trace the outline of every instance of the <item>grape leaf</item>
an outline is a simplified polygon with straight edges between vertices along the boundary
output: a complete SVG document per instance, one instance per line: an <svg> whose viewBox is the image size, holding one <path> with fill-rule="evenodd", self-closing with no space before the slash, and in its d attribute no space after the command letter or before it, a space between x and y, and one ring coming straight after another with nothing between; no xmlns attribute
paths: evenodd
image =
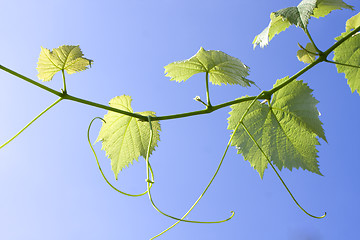
<svg viewBox="0 0 360 240"><path fill-rule="evenodd" d="M313 13L313 11L316 6L316 0L304 0L300 2L298 6L294 7L289 7L284 9L278 10L280 11L275 12L275 16L280 16L287 20L291 24L301 28L305 30L307 26L308 22L308 21Z"/></svg>
<svg viewBox="0 0 360 240"><path fill-rule="evenodd" d="M297 57L299 60L300 61L306 63L310 63L314 62L316 58L316 54L315 54L317 51L312 43L308 43L305 48L305 49L301 46L302 49L298 50L297 53Z"/></svg>
<svg viewBox="0 0 360 240"><path fill-rule="evenodd" d="M93 61L85 58L83 58L83 54L79 46L74 46L64 45L56 48L51 51L48 49L41 47L41 50L37 66L38 74L38 79L45 81L50 81L57 72L64 70L69 74L73 74L73 73L85 70L91 65Z"/></svg>
<svg viewBox="0 0 360 240"><path fill-rule="evenodd" d="M106 154L111 160L112 171L114 172L116 180L119 172L126 167L140 156L146 157L147 149L150 138L150 127L148 122L142 122L135 118L110 111L104 116L105 123L103 123L96 142L102 141L102 149L105 150ZM130 112L133 112L131 105L132 100L130 96L123 95L114 98L109 102L109 106ZM159 133L160 129L160 125L158 121L152 122L153 134L153 138L150 151L154 151L158 141L160 140ZM145 116L155 116L155 112L147 111L145 112L138 113Z"/></svg>
<svg viewBox="0 0 360 240"><path fill-rule="evenodd" d="M313 16L317 18L325 16L333 10L346 8L349 9L353 9L353 7L345 3L341 0L302 0L297 7L290 7L279 10L270 14L270 22L268 26L258 35L254 38L253 43L254 49L258 44L262 48L268 45L269 41L277 34L287 29L290 25L294 25L306 31L308 22L311 16Z"/></svg>
<svg viewBox="0 0 360 240"><path fill-rule="evenodd" d="M340 73L345 73L345 77L348 81L347 82L352 92L357 91L360 96L360 34L355 34L348 39L339 46L334 50L334 54L333 61L344 64L346 65L336 64L337 70ZM346 23L347 28L351 28L348 32L342 33L339 37L335 38L337 41L341 39L350 32L351 29L358 26L359 22L356 22L356 18L351 18ZM355 16L357 17L359 14ZM350 65L352 66L345 66Z"/></svg>
<svg viewBox="0 0 360 240"><path fill-rule="evenodd" d="M285 30L291 25L289 21L280 16L276 16L274 12L270 14L270 19L271 19L269 24L260 34L256 36L253 42L253 47L255 48L258 44L262 48L268 45L270 40L277 34Z"/></svg>
<svg viewBox="0 0 360 240"><path fill-rule="evenodd" d="M326 141L325 135L316 105L318 102L311 94L312 90L304 82L295 80L275 93L274 94L270 106L256 101L245 117L243 122L249 131L270 159L280 170L284 167L289 169L302 167L301 168L321 175L318 164L316 145L320 145L317 136ZM234 136L232 143L238 150L238 154L242 154L245 160L250 162L251 166L257 170L262 179L268 163L266 159L261 152L248 135L244 129L240 126ZM228 119L228 129L234 131L235 127L250 103L248 101L231 106L232 110ZM276 82L275 86L287 80L287 77Z"/></svg>
<svg viewBox="0 0 360 240"><path fill-rule="evenodd" d="M181 61L174 62L169 64L165 67L165 72L167 77L171 77L170 80L174 80L178 82L185 81L195 74L199 73L204 72L208 73L210 77L209 81L216 85L227 84L238 84L244 86L248 86L255 83L245 78L250 74L248 74L249 68L238 59L234 57L228 55L220 51L210 50L206 51L202 46L199 51L195 55L189 59Z"/></svg>
<svg viewBox="0 0 360 240"><path fill-rule="evenodd" d="M315 8L312 16L316 18L323 17L330 13L330 12L334 10L347 9L354 10L352 6L345 3L341 0L318 0L317 3L317 7Z"/></svg>
<svg viewBox="0 0 360 240"><path fill-rule="evenodd" d="M350 31L355 29L356 27L360 26L360 11L359 13L349 19L346 23L346 31Z"/></svg>

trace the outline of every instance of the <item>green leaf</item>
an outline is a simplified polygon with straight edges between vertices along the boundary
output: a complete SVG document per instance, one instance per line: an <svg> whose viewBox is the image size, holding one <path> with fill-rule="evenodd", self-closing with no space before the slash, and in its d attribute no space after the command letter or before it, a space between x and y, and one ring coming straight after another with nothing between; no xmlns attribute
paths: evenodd
<svg viewBox="0 0 360 240"><path fill-rule="evenodd" d="M323 17L330 13L331 11L336 10L347 9L354 10L352 6L345 3L341 0L318 0L317 3L317 7L315 8L312 16L316 18Z"/></svg>
<svg viewBox="0 0 360 240"><path fill-rule="evenodd" d="M316 57L316 54L315 54L317 51L313 44L312 43L308 43L304 49L300 44L299 46L303 49L298 50L297 53L297 57L299 60L300 61L305 63L309 63L309 64L315 61Z"/></svg>
<svg viewBox="0 0 360 240"><path fill-rule="evenodd" d="M316 0L302 0L297 7L291 7L279 10L280 11L275 12L275 16L280 16L288 20L290 24L294 25L301 28L305 30L307 27L308 22L310 18L313 13L313 11L316 6Z"/></svg>
<svg viewBox="0 0 360 240"><path fill-rule="evenodd" d="M353 7L344 3L342 0L302 0L298 6L285 8L272 13L271 12L270 19L271 19L269 25L258 35L257 35L253 41L253 45L254 49L258 44L262 48L268 45L269 41L277 34L287 29L290 25L294 25L301 28L306 31L308 23L311 16L313 16L317 18L325 16L333 10L346 8L349 9L353 9Z"/></svg>
<svg viewBox="0 0 360 240"><path fill-rule="evenodd" d="M360 11L359 13L349 19L346 23L346 31L350 31L355 29L356 27L360 26Z"/></svg>
<svg viewBox="0 0 360 240"><path fill-rule="evenodd" d="M105 150L106 154L111 160L111 164L116 180L119 172L126 167L140 156L146 157L147 149L150 138L150 128L148 122L144 122L132 117L109 111L104 117L105 123L103 123L96 142L102 141L102 149ZM122 95L114 98L109 102L109 106L133 113L131 106L131 96ZM154 151L158 141L160 140L159 133L160 129L160 125L158 121L152 122L153 132L153 138L150 151ZM155 116L155 112L147 111L138 113L144 116Z"/></svg>
<svg viewBox="0 0 360 240"><path fill-rule="evenodd" d="M339 46L334 50L334 55L333 60L340 64L336 64L337 70L340 73L345 73L345 77L348 81L347 82L352 92L357 91L360 96L360 34L355 34L348 39ZM341 39L350 32L346 32L334 39L338 40L337 41ZM341 65L341 64L345 64L346 65ZM350 65L352 66L345 66Z"/></svg>
<svg viewBox="0 0 360 240"><path fill-rule="evenodd" d="M254 49L259 43L261 47L267 46L269 42L273 37L286 29L293 24L304 29L307 27L308 21L310 17L313 12L313 10L316 6L316 0L302 0L298 6L285 8L275 12L271 13L270 18L271 20L267 28L264 29L263 32L256 36L253 42Z"/></svg>
<svg viewBox="0 0 360 240"><path fill-rule="evenodd" d="M38 69L38 79L45 81L50 81L57 72L64 70L69 74L72 74L81 71L86 70L90 66L93 61L85 58L83 58L83 54L79 47L80 46L74 46L64 45L57 48L53 49L53 51L41 47L41 50L38 62L37 71Z"/></svg>
<svg viewBox="0 0 360 240"><path fill-rule="evenodd" d="M304 82L295 80L275 93L270 105L263 104L258 101L254 104L246 116L243 122L263 150L271 160L280 170L284 167L289 169L302 167L301 168L321 175L318 164L316 145L320 145L317 136L326 141L325 135L316 105L319 102L311 95L312 91ZM262 178L268 163L266 159L256 145L248 135L244 129L240 125L234 136L232 143L238 150L238 154L242 154L245 160L250 162L251 166L255 168ZM244 102L242 103L233 105L228 120L228 129L234 131L235 127L250 103ZM289 79L287 77L276 82L275 86Z"/></svg>
<svg viewBox="0 0 360 240"><path fill-rule="evenodd" d="M194 56L189 59L181 61L174 62L169 64L165 67L165 72L167 77L171 77L170 81L173 80L179 82L185 81L195 74L199 73L204 72L208 73L210 77L209 81L216 85L227 84L238 84L244 86L250 86L251 82L253 84L255 83L247 79L249 68L238 59L234 57L228 55L220 51L210 50L206 51L201 47L199 51Z"/></svg>
<svg viewBox="0 0 360 240"><path fill-rule="evenodd" d="M262 48L268 45L272 38L277 34L285 30L291 25L289 21L280 16L276 16L274 12L270 14L270 19L271 19L269 24L260 34L256 36L253 42L253 47L255 48L258 44Z"/></svg>

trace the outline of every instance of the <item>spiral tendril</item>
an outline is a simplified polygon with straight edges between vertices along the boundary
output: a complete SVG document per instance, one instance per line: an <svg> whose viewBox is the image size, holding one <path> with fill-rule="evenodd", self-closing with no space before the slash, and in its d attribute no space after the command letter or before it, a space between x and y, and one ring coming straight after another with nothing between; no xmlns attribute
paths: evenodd
<svg viewBox="0 0 360 240"><path fill-rule="evenodd" d="M150 201L155 209L160 213L175 220L177 220L177 222L160 233L150 239L151 240L156 238L160 236L181 222L200 223L209 224L216 223L220 223L228 221L233 218L234 214L235 214L234 211L231 211L231 215L229 218L219 221L208 222L194 221L185 220L184 218L189 214L198 203L205 194L212 183L216 176L219 171L224 159L231 142L232 138L231 138L228 144L225 152L212 178L202 193L188 211L184 214L182 218L176 218L162 212L153 202L150 189L148 189L148 193ZM146 161L149 165L150 145L152 141L152 132L151 116L148 116L148 119L150 127L150 137L147 155L146 156ZM149 176L149 171L148 173L148 178Z"/></svg>
<svg viewBox="0 0 360 240"><path fill-rule="evenodd" d="M88 142L91 149L93 153L97 163L99 169L104 179L110 187L114 189L116 191L124 195L132 197L137 197L145 195L151 187L153 185L150 185L146 191L140 194L130 194L122 191L118 189L110 183L103 172L99 163L98 158L94 149L91 143L90 138L90 131L92 124L95 121L93 120L99 119L106 123L106 122L103 118L99 117L95 117L90 123L88 128L87 135ZM152 173L152 169L150 165L149 164L149 169Z"/></svg>

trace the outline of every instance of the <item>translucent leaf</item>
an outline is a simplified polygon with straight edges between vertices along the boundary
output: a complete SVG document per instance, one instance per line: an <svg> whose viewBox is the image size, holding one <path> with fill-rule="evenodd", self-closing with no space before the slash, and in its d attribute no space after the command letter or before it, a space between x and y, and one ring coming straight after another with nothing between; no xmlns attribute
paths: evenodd
<svg viewBox="0 0 360 240"><path fill-rule="evenodd" d="M74 46L64 45L57 48L53 49L53 51L41 47L41 50L38 62L37 71L38 69L38 79L45 81L50 81L57 72L64 70L69 74L73 74L73 73L85 70L90 66L93 61L85 58L83 58L83 54L79 47L80 46Z"/></svg>
<svg viewBox="0 0 360 240"><path fill-rule="evenodd" d="M353 9L352 6L346 4L341 0L302 0L298 6L285 8L272 13L270 16L271 20L269 24L260 34L256 36L253 42L254 49L258 45L263 48L268 45L269 41L277 34L283 31L291 25L294 25L301 28L305 30L307 27L308 22L311 16L317 17L317 18L325 16L333 10L346 8L349 9Z"/></svg>
<svg viewBox="0 0 360 240"><path fill-rule="evenodd" d="M297 7L291 7L279 10L280 11L275 12L275 16L280 16L287 20L292 24L303 29L306 29L308 22L308 21L313 13L313 11L316 6L316 0L302 0Z"/></svg>
<svg viewBox="0 0 360 240"><path fill-rule="evenodd" d="M314 10L313 15L315 18L323 17L330 13L330 12L334 10L347 9L353 10L353 6L351 6L345 3L341 0L318 0L317 2L317 6Z"/></svg>
<svg viewBox="0 0 360 240"><path fill-rule="evenodd" d="M310 63L314 62L316 58L316 54L315 54L317 51L312 43L308 43L305 48L306 49L301 49L297 51L297 57L299 60L300 61L306 63Z"/></svg>
<svg viewBox="0 0 360 240"><path fill-rule="evenodd" d="M283 31L291 25L293 24L302 28L305 29L308 23L308 21L316 5L316 0L303 0L298 6L285 8L278 11L274 12L270 15L271 20L267 28L263 32L256 36L253 42L254 49L259 43L261 48L268 45L269 41L273 38L275 34L278 34Z"/></svg>
<svg viewBox="0 0 360 240"><path fill-rule="evenodd" d="M255 48L258 44L262 48L268 45L270 40L277 34L285 30L291 25L289 21L280 16L275 16L275 12L270 14L270 19L271 19L269 24L260 34L256 36L253 42L253 47Z"/></svg>
<svg viewBox="0 0 360 240"><path fill-rule="evenodd" d="M359 13L349 19L346 23L346 31L350 31L355 29L356 27L360 26L360 11Z"/></svg>
<svg viewBox="0 0 360 240"><path fill-rule="evenodd" d="M334 56L333 61L344 64L350 65L352 66L348 66L337 64L336 66L339 73L345 73L345 78L348 80L347 83L349 85L352 92L357 91L360 96L360 34L355 34L344 42L334 50ZM339 40L349 32L345 32L340 36L334 39Z"/></svg>
<svg viewBox="0 0 360 240"><path fill-rule="evenodd" d="M105 150L106 154L111 160L111 166L117 180L118 173L126 167L140 156L146 157L150 134L149 122L144 122L132 117L109 111L104 117L105 123L103 123L96 142L102 141L102 149ZM133 112L131 105L131 96L122 95L114 98L109 102L109 106L130 112ZM159 122L152 122L153 132L154 133L151 148L151 153L155 148L160 139L159 136L160 126ZM155 116L154 112L147 111L145 112L138 113L145 116Z"/></svg>
<svg viewBox="0 0 360 240"><path fill-rule="evenodd" d="M295 80L274 94L271 103L271 107L258 101L254 104L246 116L244 120L245 125L266 154L271 160L280 170L284 167L291 170L294 168L301 168L321 175L318 164L316 145L320 145L317 136L326 141L325 135L316 105L318 102L311 94L312 91L304 82ZM232 143L238 149L238 153L243 155L245 160L250 162L251 166L255 168L262 178L268 163L266 159L258 148L242 127L240 126L234 136ZM250 103L246 102L233 105L228 120L228 129L234 130L244 112ZM285 78L277 81L276 86L289 78Z"/></svg>
<svg viewBox="0 0 360 240"><path fill-rule="evenodd" d="M201 47L199 51L194 56L189 59L181 61L174 62L169 64L165 66L165 70L166 76L171 77L170 80L174 80L180 82L185 81L195 74L199 73L204 72L208 73L210 78L209 81L216 85L227 84L238 84L244 86L249 86L253 82L247 79L249 68L238 59L234 57L228 55L220 51L210 50L206 51Z"/></svg>

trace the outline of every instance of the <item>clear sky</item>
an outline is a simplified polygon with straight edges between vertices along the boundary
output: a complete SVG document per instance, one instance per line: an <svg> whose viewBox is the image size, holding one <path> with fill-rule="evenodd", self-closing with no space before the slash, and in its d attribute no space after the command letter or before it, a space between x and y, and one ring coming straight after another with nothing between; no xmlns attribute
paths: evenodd
<svg viewBox="0 0 360 240"><path fill-rule="evenodd" d="M208 50L220 50L241 60L250 67L250 78L263 90L270 89L277 79L294 74L306 65L296 59L297 42L305 46L308 41L302 30L293 26L273 39L265 49L252 48L252 41L267 25L272 11L299 4L299 0L217 1L190 0L76 1L35 1L14 0L2 2L0 10L1 29L0 48L0 63L30 78L37 80L36 66L41 46L50 49L63 45L80 45L86 57L95 60L91 70L67 76L67 86L69 94L105 104L113 97L127 94L133 98L132 106L135 111L154 111L159 115L174 114L202 109L202 105L192 99L198 95L205 99L205 83L203 74L196 75L185 83L177 83L164 76L164 66L174 61L186 59L195 54L201 46ZM158 239L176 240L181 239L325 240L358 238L360 193L358 171L360 166L359 145L359 109L360 97L358 93L351 93L343 74L338 74L334 65L322 64L301 77L314 90L313 94L320 102L318 106L328 142L321 141L318 147L321 176L302 170L284 170L280 173L301 205L314 215L322 215L325 211L329 214L324 220L313 219L303 213L294 203L272 170L267 168L263 179L233 148L229 151L222 168L213 185L188 219L208 221L226 219L235 210L235 218L225 223L209 225L182 223ZM64 100L36 122L9 145L0 150L0 239L9 240L112 239L137 240L149 239L175 222L154 211L147 197L132 198L121 195L110 188L102 178L87 142L86 134L88 125L92 118L105 115L106 111ZM211 178L224 151L230 135L227 125L229 107L212 114L162 122L161 140L151 159L156 181L152 191L154 200L163 211L175 216L181 217L197 198ZM39 113L56 100L55 96L0 70L1 93L0 98L0 143L5 142ZM349 4L355 6L356 11L343 10L334 12L325 18L310 20L309 30L320 49L324 50L334 43L334 38L345 31L345 21L360 10L359 0L345 0ZM117 183L110 168L110 163L98 143L95 148L105 173L116 186L127 192L138 193L145 189L145 162L142 158L120 173ZM217 104L246 95L255 95L260 92L256 87L246 88L239 86L211 86L212 103ZM62 87L61 74L45 85L58 90ZM90 138L95 141L101 122L95 122Z"/></svg>

